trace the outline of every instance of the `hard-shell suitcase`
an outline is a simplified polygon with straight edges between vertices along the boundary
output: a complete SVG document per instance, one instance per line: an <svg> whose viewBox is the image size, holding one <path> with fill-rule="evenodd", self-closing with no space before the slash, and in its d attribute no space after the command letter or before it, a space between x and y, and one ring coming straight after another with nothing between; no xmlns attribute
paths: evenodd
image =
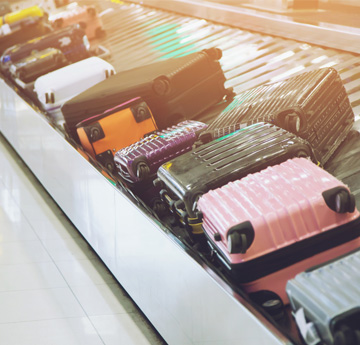
<svg viewBox="0 0 360 345"><path fill-rule="evenodd" d="M56 122L62 122L61 106L65 102L79 93L115 74L115 71L112 65L106 61L96 57L90 57L49 73L38 78L34 84L34 90L37 94L39 100L44 108Z"/></svg>
<svg viewBox="0 0 360 345"><path fill-rule="evenodd" d="M261 121L273 123L296 134L305 139L312 145L317 160L324 164L330 157L345 138L352 127L354 120L354 115L347 94L340 77L336 70L332 68L324 68L301 74L283 81L258 87L247 91L238 96L209 126L207 133L204 133L202 139L205 141L222 136L235 130L250 124Z"/></svg>
<svg viewBox="0 0 360 345"><path fill-rule="evenodd" d="M348 185L355 197L357 204L360 205L360 133L354 129L349 134L346 139L325 166L324 168L331 174L339 179L344 183Z"/></svg>
<svg viewBox="0 0 360 345"><path fill-rule="evenodd" d="M44 10L40 7L36 5L21 10L8 13L0 17L0 25L8 24L12 24L22 20L24 19L35 18L43 18L44 16Z"/></svg>
<svg viewBox="0 0 360 345"><path fill-rule="evenodd" d="M26 41L37 37L42 36L51 32L51 27L45 23L42 18L25 18L13 24L7 24L0 26L0 55L8 48Z"/></svg>
<svg viewBox="0 0 360 345"><path fill-rule="evenodd" d="M0 16L4 16L6 14L11 12L11 8L10 5L8 1L1 1L0 4Z"/></svg>
<svg viewBox="0 0 360 345"><path fill-rule="evenodd" d="M297 274L312 266L344 254L360 246L360 215L355 206L355 200L347 186L306 158L294 158L282 163L253 174L209 192L201 197L198 202L198 207L203 216L203 228L210 244L214 249L220 260L247 292L270 290L278 295L286 304L287 298L285 291L286 282Z"/></svg>
<svg viewBox="0 0 360 345"><path fill-rule="evenodd" d="M75 125L84 119L99 113L104 110L134 97L140 96L149 105L159 129L164 129L185 119L192 119L198 114L220 101L228 92L224 87L225 76L218 61L222 54L221 49L212 48L180 57L166 60L119 73L113 78L90 89L67 102L62 109L69 133L73 137L77 140Z"/></svg>
<svg viewBox="0 0 360 345"><path fill-rule="evenodd" d="M40 51L33 52L25 58L17 62L10 66L9 71L13 79L18 79L25 83L29 83L34 81L42 75L46 74L55 70L63 67L69 64L69 63L64 54L60 50L52 48L48 48Z"/></svg>
<svg viewBox="0 0 360 345"><path fill-rule="evenodd" d="M77 6L74 8L72 8L49 17L49 20L53 27L56 29L75 24L79 24L85 31L88 38L92 39L96 37L101 37L104 32L102 28L102 22L96 11L95 7L91 6Z"/></svg>
<svg viewBox="0 0 360 345"><path fill-rule="evenodd" d="M337 344L341 345L360 344L360 327L359 323L360 317L360 251L358 249L354 251L336 259L313 267L299 274L287 283L286 290L294 315L297 324L306 344L311 345L320 343L329 345Z"/></svg>
<svg viewBox="0 0 360 345"><path fill-rule="evenodd" d="M116 152L114 159L118 173L125 181L132 183L136 183L150 179L154 177L159 166L167 161L191 150L194 143L197 138L198 133L207 128L206 124L196 121L189 120L180 123L166 130L145 138L130 146Z"/></svg>
<svg viewBox="0 0 360 345"><path fill-rule="evenodd" d="M52 47L60 50L70 62L76 62L90 56L89 50L90 46L86 35L85 34L84 30L75 25L70 27L67 27L55 32L52 32L48 34L12 47L5 50L1 58L1 68L5 71L9 70L10 65L30 55L32 51L37 51Z"/></svg>
<svg viewBox="0 0 360 345"><path fill-rule="evenodd" d="M189 218L195 222L199 221L197 206L197 201L200 196L211 189L217 188L229 182L265 168L270 165L274 165L296 156L313 157L310 145L304 140L289 132L274 125L266 123L258 123L211 142L181 156L175 158L160 166L157 173L159 179L154 181L164 186L163 195L183 218Z"/></svg>
<svg viewBox="0 0 360 345"><path fill-rule="evenodd" d="M111 172L115 172L114 156L115 152L134 143L145 136L154 132L157 128L151 112L146 103L139 97L137 97L108 110L103 113L83 121L77 125L77 131L82 145L85 150Z"/></svg>

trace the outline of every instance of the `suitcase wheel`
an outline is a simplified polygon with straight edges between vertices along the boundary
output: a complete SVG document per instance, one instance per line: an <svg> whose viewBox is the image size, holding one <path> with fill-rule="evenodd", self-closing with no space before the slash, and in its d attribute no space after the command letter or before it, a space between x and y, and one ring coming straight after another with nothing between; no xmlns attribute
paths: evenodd
<svg viewBox="0 0 360 345"><path fill-rule="evenodd" d="M229 229L227 236L227 240L228 250L230 254L244 254L251 245L254 239L255 235L252 225L249 221L245 221L245 222L238 224Z"/></svg>
<svg viewBox="0 0 360 345"><path fill-rule="evenodd" d="M104 31L101 27L97 27L95 30L95 36L96 38L100 38L104 36L105 34L105 29Z"/></svg>
<svg viewBox="0 0 360 345"><path fill-rule="evenodd" d="M87 8L87 10L88 14L94 17L96 16L96 12L95 8L91 7Z"/></svg>
<svg viewBox="0 0 360 345"><path fill-rule="evenodd" d="M275 293L271 291L267 290L260 290L249 295L250 299L253 301L268 313L273 319L278 321L282 319L285 315L284 309L284 305L282 299Z"/></svg>
<svg viewBox="0 0 360 345"><path fill-rule="evenodd" d="M51 104L55 103L55 96L53 92L49 92L51 93L45 93L45 103L47 104L51 103Z"/></svg>
<svg viewBox="0 0 360 345"><path fill-rule="evenodd" d="M346 189L342 187L336 187L322 193L323 199L324 197L325 202L330 209L338 213L354 212L355 208L355 199L353 194Z"/></svg>
<svg viewBox="0 0 360 345"><path fill-rule="evenodd" d="M334 337L334 345L360 345L360 331L358 330L354 330L345 325L343 325L339 330L335 332Z"/></svg>
<svg viewBox="0 0 360 345"><path fill-rule="evenodd" d="M110 69L111 70L105 70L105 75L106 79L115 74L114 70Z"/></svg>
<svg viewBox="0 0 360 345"><path fill-rule="evenodd" d="M301 128L301 121L300 117L296 114L289 114L284 117L284 125L285 129L293 133L297 133L300 132Z"/></svg>
<svg viewBox="0 0 360 345"><path fill-rule="evenodd" d="M87 26L88 25L84 22L80 22L78 23L80 27L81 28L85 30Z"/></svg>
<svg viewBox="0 0 360 345"><path fill-rule="evenodd" d="M144 180L148 179L148 178L150 174L150 169L148 165L144 162L138 162L136 165L136 175L140 180Z"/></svg>
<svg viewBox="0 0 360 345"><path fill-rule="evenodd" d="M153 184L155 187L164 188L165 186L164 182L159 178L156 178L153 182Z"/></svg>
<svg viewBox="0 0 360 345"><path fill-rule="evenodd" d="M306 151L305 151L301 150L296 153L296 157L302 158L300 157L307 158L310 156Z"/></svg>
<svg viewBox="0 0 360 345"><path fill-rule="evenodd" d="M63 25L63 19L61 18L59 18L55 20L53 24L54 28L61 28Z"/></svg>
<svg viewBox="0 0 360 345"><path fill-rule="evenodd" d="M152 86L154 93L160 96L163 96L169 93L170 91L170 81L165 76L161 76L153 81L153 85Z"/></svg>
<svg viewBox="0 0 360 345"><path fill-rule="evenodd" d="M153 210L158 216L162 216L166 214L167 212L167 208L163 201L159 198L156 198L151 201L152 206L151 204L152 211Z"/></svg>
<svg viewBox="0 0 360 345"><path fill-rule="evenodd" d="M222 56L222 50L218 48L214 47L211 48L202 50L212 59L215 60L220 60Z"/></svg>

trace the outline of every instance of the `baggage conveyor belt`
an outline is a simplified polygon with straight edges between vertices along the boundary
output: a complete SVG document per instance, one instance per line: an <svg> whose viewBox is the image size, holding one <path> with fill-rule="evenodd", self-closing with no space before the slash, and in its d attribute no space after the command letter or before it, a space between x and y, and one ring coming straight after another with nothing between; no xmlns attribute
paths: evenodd
<svg viewBox="0 0 360 345"><path fill-rule="evenodd" d="M45 117L39 115L39 111L20 97L11 83L2 80L0 86L0 130L108 267L164 338L170 344L288 344L301 343L293 324L277 327L259 312L246 298L215 272L213 267L207 263L196 253L182 243L162 224L133 198L112 185L65 140L61 131L50 124ZM91 43L100 44L111 51L111 55L108 59L118 71L215 46L224 50L221 62L227 79L226 86L233 87L236 93L269 82L273 82L316 68L331 66L338 70L343 80L355 114L355 129L360 125L360 58L357 53L347 52L252 31L136 4L117 1L89 1L79 2L97 6L102 15L107 36ZM201 115L198 120L209 121L216 111ZM341 156L349 157L348 153L340 152L335 159L341 165Z"/></svg>

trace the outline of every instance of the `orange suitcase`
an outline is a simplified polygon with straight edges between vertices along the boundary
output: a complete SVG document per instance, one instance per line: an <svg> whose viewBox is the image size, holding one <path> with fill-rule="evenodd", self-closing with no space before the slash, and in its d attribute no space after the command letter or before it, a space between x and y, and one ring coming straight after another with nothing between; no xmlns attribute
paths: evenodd
<svg viewBox="0 0 360 345"><path fill-rule="evenodd" d="M156 131L157 127L151 112L146 103L139 97L137 97L108 110L103 113L89 118L77 124L77 132L84 150L88 153L111 172L115 172L115 166L113 156L117 151L138 141L142 138Z"/></svg>

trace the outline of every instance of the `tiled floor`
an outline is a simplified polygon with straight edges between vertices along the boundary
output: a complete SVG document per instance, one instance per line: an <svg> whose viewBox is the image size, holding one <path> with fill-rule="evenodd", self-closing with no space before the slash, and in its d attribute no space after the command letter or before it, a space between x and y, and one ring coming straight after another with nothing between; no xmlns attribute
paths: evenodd
<svg viewBox="0 0 360 345"><path fill-rule="evenodd" d="M0 345L64 345L161 344L165 343L87 244L19 158L0 134Z"/></svg>

